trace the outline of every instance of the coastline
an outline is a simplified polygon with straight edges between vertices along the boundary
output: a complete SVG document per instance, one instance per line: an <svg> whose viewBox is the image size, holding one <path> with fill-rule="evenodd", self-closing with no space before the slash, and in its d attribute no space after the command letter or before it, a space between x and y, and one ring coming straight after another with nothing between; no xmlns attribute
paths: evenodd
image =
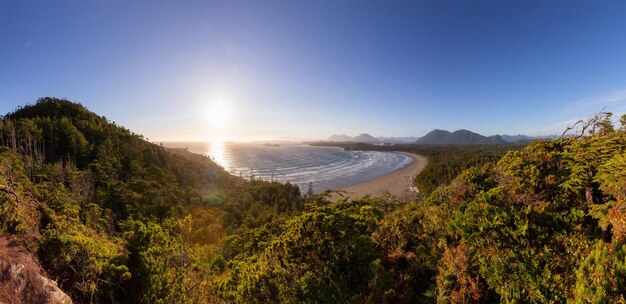
<svg viewBox="0 0 626 304"><path fill-rule="evenodd" d="M354 199L366 196L375 197L381 197L386 195L390 195L397 199L404 201L412 200L417 198L417 189L413 184L413 178L426 167L428 161L424 156L407 152L393 151L393 153L401 154L411 158L412 162L405 166L378 177L348 186L337 189L332 189L328 199L333 202L343 198ZM179 148L165 147L169 152L187 157L194 156L206 157L201 154L189 151L189 148ZM237 178L233 173L224 172L230 176Z"/></svg>
<svg viewBox="0 0 626 304"><path fill-rule="evenodd" d="M365 196L378 197L385 195L387 193L397 198L405 200L414 199L418 196L413 185L413 178L422 170L426 167L428 161L424 156L410 153L397 151L396 153L402 154L412 158L413 162L404 167L373 179L338 189L330 195L330 201L336 201L342 198L354 199Z"/></svg>

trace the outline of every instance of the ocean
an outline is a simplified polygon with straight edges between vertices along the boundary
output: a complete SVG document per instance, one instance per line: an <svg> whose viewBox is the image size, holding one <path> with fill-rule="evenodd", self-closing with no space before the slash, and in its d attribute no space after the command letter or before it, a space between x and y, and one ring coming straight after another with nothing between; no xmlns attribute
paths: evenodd
<svg viewBox="0 0 626 304"><path fill-rule="evenodd" d="M237 175L248 179L253 178L284 183L288 182L298 185L304 194L312 184L314 192L318 193L328 189L338 189L372 179L408 165L413 161L410 157L395 152L355 151L332 147L317 147L291 143L275 145L260 143L227 143L191 144L176 143L165 146L180 147L187 147L192 152L206 155L233 175Z"/></svg>

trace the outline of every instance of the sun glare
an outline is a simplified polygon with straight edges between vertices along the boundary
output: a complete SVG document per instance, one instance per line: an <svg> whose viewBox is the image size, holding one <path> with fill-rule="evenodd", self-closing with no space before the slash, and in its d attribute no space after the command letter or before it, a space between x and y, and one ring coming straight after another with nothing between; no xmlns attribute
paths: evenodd
<svg viewBox="0 0 626 304"><path fill-rule="evenodd" d="M211 127L219 129L227 127L231 120L231 110L228 104L222 103L213 103L209 105L208 112L208 122Z"/></svg>

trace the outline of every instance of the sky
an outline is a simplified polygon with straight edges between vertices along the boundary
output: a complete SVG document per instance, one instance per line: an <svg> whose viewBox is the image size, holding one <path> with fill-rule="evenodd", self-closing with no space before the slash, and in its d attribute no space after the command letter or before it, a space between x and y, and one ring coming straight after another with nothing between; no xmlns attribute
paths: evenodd
<svg viewBox="0 0 626 304"><path fill-rule="evenodd" d="M467 129L486 135L502 134L557 135L574 121L606 109L618 116L626 112L626 2L622 1L210 1L83 1L52 1L0 0L0 114L48 95L80 102L91 110L154 141L278 139L287 137L325 138L333 134L355 135L366 132L376 136L420 136L434 129Z"/></svg>

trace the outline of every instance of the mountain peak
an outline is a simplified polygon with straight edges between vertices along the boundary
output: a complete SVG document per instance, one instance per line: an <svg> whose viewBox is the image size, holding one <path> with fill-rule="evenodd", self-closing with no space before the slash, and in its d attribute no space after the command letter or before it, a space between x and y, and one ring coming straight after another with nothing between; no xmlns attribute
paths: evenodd
<svg viewBox="0 0 626 304"><path fill-rule="evenodd" d="M352 141L353 139L353 137L345 135L332 135L326 140L329 141Z"/></svg>
<svg viewBox="0 0 626 304"><path fill-rule="evenodd" d="M451 132L444 130L435 129L416 141L416 143L425 144L502 144L507 143L498 135L487 137L482 135L465 129L462 129Z"/></svg>
<svg viewBox="0 0 626 304"><path fill-rule="evenodd" d="M359 135L355 137L354 137L353 141L357 142L370 143L377 143L380 141L367 133L363 133Z"/></svg>
<svg viewBox="0 0 626 304"><path fill-rule="evenodd" d="M346 135L333 135L328 138L327 141L338 142L351 142L374 143L385 143L392 144L413 143L418 139L415 137L375 137L367 133L363 133L355 137L353 137Z"/></svg>

